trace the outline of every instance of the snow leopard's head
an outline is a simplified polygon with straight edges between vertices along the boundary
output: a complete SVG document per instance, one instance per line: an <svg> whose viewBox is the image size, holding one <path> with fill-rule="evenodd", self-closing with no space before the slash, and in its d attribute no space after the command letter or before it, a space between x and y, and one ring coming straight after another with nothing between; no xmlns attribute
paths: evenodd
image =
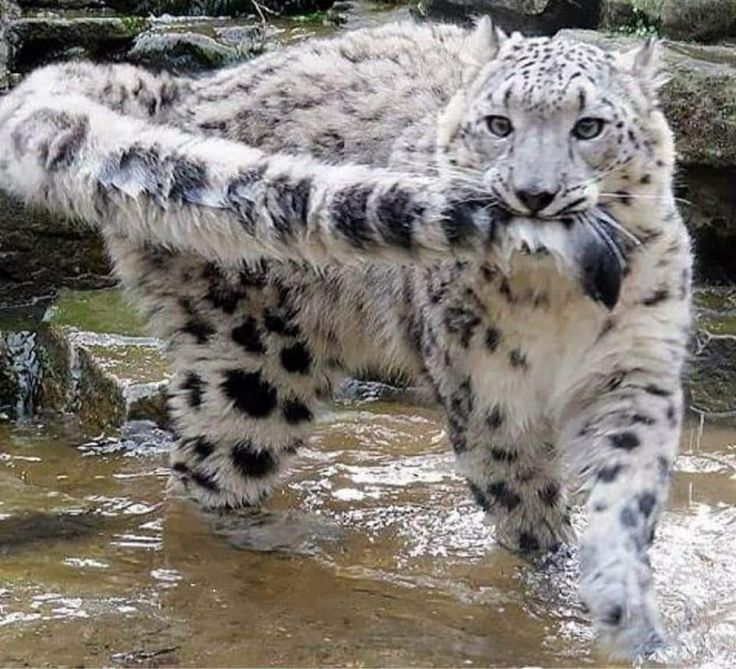
<svg viewBox="0 0 736 669"><path fill-rule="evenodd" d="M465 81L440 118L438 137L438 160L445 170L461 179L480 175L500 205L514 214L541 219L558 218L604 206L627 225L626 208L641 201L661 197L670 186L674 159L672 135L657 102L656 45L652 41L629 53L615 54L561 37L549 38L525 38L518 34L507 37L486 18L469 34L462 53Z"/></svg>

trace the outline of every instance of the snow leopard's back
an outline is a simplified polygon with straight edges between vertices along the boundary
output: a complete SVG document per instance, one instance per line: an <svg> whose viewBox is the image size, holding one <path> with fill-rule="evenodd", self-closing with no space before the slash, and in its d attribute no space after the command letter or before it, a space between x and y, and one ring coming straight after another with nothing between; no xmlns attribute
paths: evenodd
<svg viewBox="0 0 736 669"><path fill-rule="evenodd" d="M425 141L425 123L433 144L436 116L461 83L462 63L459 53L468 33L454 26L416 24L406 22L381 28L355 31L336 39L305 42L221 73L192 86L189 98L182 106L187 115L186 125L194 129L255 145L267 151L305 152L322 159L338 161L350 160L373 165L387 165L398 138L413 131ZM416 147L426 153L431 147Z"/></svg>

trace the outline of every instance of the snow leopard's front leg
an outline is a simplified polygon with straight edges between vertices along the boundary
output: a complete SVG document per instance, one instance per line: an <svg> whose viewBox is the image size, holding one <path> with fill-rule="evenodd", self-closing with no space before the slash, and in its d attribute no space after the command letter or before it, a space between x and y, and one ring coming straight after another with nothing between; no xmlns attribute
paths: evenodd
<svg viewBox="0 0 736 669"><path fill-rule="evenodd" d="M472 378L468 377L447 385L448 436L456 458L456 471L467 479L473 497L493 521L495 539L509 550L533 556L552 551L575 540L571 524L567 493L561 482L558 462L549 435L526 433L521 435L518 426L511 425L512 420L503 403L485 404L473 392Z"/></svg>
<svg viewBox="0 0 736 669"><path fill-rule="evenodd" d="M680 374L685 359L689 319L688 267L675 271L667 289L660 287L644 295L636 305L609 324L585 363L588 376L580 380L565 410L559 447L572 477L578 479L589 492L587 507L590 522L580 541L581 595L604 642L614 654L626 656L647 654L663 643L654 594L648 550L654 539L655 527L667 496L670 477L680 438L683 403Z"/></svg>

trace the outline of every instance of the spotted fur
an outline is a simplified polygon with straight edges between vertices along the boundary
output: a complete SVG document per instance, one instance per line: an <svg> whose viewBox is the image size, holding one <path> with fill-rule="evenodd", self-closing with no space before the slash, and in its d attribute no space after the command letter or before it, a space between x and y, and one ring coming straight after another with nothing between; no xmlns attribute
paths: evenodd
<svg viewBox="0 0 736 669"><path fill-rule="evenodd" d="M198 80L151 75L127 66L60 65L36 72L0 104L0 185L32 202L100 225L122 280L137 290L158 333L168 341L175 373L170 402L180 440L172 455L173 485L210 507L229 508L262 502L308 437L317 403L341 376L365 369L398 371L430 385L448 413L448 437L474 497L493 519L498 540L513 550L535 554L574 540L569 508L577 491L586 492L590 523L580 540L581 594L603 638L617 653L647 652L662 643L647 553L665 499L679 436L683 401L680 380L690 323L691 245L672 198L673 142L657 101L652 45L621 56L559 38L505 37L484 20L471 32L448 26L400 24L293 47Z"/></svg>

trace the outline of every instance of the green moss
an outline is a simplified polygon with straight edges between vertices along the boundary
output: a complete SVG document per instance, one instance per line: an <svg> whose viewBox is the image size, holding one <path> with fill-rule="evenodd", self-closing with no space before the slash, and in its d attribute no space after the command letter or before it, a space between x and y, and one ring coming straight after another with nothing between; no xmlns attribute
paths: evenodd
<svg viewBox="0 0 736 669"><path fill-rule="evenodd" d="M124 293L119 290L79 291L63 290L56 302L47 313L46 318L51 324L70 326L80 330L97 333L111 333L135 336L145 336L147 332L142 319L136 309L127 299Z"/></svg>
<svg viewBox="0 0 736 669"><path fill-rule="evenodd" d="M306 23L322 23L326 18L326 12L320 11L316 11L308 13L291 17L291 20L295 22Z"/></svg>
<svg viewBox="0 0 736 669"><path fill-rule="evenodd" d="M147 19L137 16L124 16L120 18L124 31L132 36L134 36L149 28L149 23Z"/></svg>
<svg viewBox="0 0 736 669"><path fill-rule="evenodd" d="M704 315L699 318L698 323L701 328L714 335L732 335L736 336L736 315L722 316L716 316Z"/></svg>
<svg viewBox="0 0 736 669"><path fill-rule="evenodd" d="M694 303L698 309L718 310L731 309L736 309L736 296L732 291L714 288L703 288L695 292L694 299Z"/></svg>
<svg viewBox="0 0 736 669"><path fill-rule="evenodd" d="M733 289L715 288L706 288L695 291L694 302L698 317L697 318L698 327L712 334L719 335L736 335L736 293Z"/></svg>
<svg viewBox="0 0 736 669"><path fill-rule="evenodd" d="M157 347L137 345L86 345L85 347L98 365L107 372L124 381L138 383L157 382L169 377L169 366Z"/></svg>
<svg viewBox="0 0 736 669"><path fill-rule="evenodd" d="M644 13L634 8L631 19L628 22L618 26L610 34L643 38L659 36L659 28L651 22L649 17Z"/></svg>

